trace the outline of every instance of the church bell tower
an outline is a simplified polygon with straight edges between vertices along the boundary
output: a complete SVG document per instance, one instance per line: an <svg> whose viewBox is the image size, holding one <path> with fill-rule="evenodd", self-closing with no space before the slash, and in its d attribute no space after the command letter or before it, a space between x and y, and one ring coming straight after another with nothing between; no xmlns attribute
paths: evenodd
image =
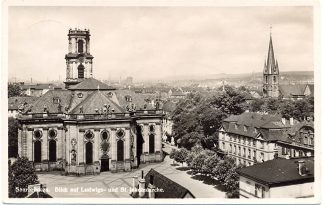
<svg viewBox="0 0 324 205"><path fill-rule="evenodd" d="M68 54L65 55L66 65L66 76L65 87L68 88L73 85L75 85L87 78L91 78L93 71L93 57L90 53L90 33L89 29L69 29L68 38L69 43L68 48Z"/></svg>
<svg viewBox="0 0 324 205"><path fill-rule="evenodd" d="M267 97L278 98L279 96L279 70L278 63L274 56L271 32L270 35L270 40L269 44L268 55L264 65L263 76L263 97Z"/></svg>

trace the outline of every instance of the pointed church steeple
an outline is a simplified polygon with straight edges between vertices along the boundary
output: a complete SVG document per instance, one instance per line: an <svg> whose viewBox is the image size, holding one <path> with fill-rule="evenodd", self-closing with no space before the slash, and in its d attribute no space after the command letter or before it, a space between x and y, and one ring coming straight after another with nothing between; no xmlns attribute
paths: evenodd
<svg viewBox="0 0 324 205"><path fill-rule="evenodd" d="M263 79L263 96L266 97L278 97L279 95L279 75L278 62L275 58L273 46L272 36L271 29L270 32L270 36L267 59L264 66Z"/></svg>

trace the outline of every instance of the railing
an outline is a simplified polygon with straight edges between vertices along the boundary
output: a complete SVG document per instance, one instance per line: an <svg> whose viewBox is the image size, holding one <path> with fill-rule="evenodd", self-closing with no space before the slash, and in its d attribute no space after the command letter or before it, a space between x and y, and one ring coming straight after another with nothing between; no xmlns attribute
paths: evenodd
<svg viewBox="0 0 324 205"><path fill-rule="evenodd" d="M64 118L68 119L81 120L86 119L84 120L91 119L115 119L115 118L119 119L124 118L128 118L132 116L146 116L163 115L163 113L162 109L158 109L156 110L137 110L136 112L118 113L106 113L90 114L86 114L82 113L76 114L55 113L45 113L47 112L41 113L33 113L21 114L20 113L19 118L25 119L42 118Z"/></svg>

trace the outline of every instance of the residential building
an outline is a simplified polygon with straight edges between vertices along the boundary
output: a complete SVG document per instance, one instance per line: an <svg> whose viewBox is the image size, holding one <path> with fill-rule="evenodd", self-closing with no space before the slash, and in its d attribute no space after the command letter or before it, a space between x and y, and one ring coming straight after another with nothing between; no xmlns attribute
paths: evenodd
<svg viewBox="0 0 324 205"><path fill-rule="evenodd" d="M41 97L39 96L43 95L50 90L58 89L62 89L62 88L53 84L43 83L39 83L35 84L27 84L21 85L22 93L28 96Z"/></svg>
<svg viewBox="0 0 324 205"><path fill-rule="evenodd" d="M239 115L232 115L224 120L219 131L218 141L221 152L231 157L235 158L237 165L241 164L248 166L276 158L281 157L287 158L291 157L308 156L314 156L314 127L312 121L299 122L293 119L287 120L282 118L278 115L272 115L248 112L246 112Z"/></svg>
<svg viewBox="0 0 324 205"><path fill-rule="evenodd" d="M303 158L283 159L279 158L251 166L242 168L238 170L239 178L239 186L240 198L306 198L314 196L314 157L301 157Z"/></svg>

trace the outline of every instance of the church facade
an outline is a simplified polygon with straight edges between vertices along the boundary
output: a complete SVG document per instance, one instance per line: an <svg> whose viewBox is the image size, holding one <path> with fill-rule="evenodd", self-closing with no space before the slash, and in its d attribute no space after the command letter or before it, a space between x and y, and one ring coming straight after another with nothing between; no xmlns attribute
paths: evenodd
<svg viewBox="0 0 324 205"><path fill-rule="evenodd" d="M154 105L146 103L143 97L130 90L117 90L110 86L93 78L92 74L93 70L92 63L93 57L90 53L90 35L89 30L70 29L68 34L69 46L69 53L65 56L66 62L66 89L60 90L50 90L30 105L23 108L18 118L20 126L18 132L18 155L26 157L33 163L37 171L63 170L67 174L75 174L79 175L90 174L97 174L104 171L116 172L121 171L129 171L142 163L153 162L159 162L163 160L162 147L162 120L164 115L158 102Z"/></svg>

